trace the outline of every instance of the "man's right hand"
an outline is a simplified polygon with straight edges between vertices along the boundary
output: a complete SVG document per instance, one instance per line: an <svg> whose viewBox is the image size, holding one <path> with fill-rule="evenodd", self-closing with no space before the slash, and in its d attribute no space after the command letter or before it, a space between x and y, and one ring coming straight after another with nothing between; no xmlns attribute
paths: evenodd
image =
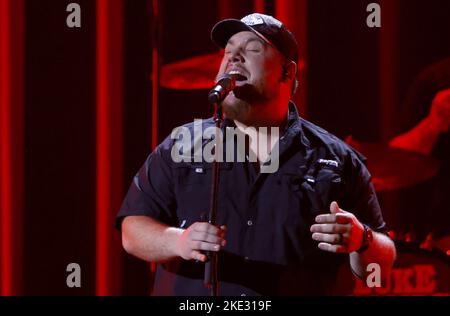
<svg viewBox="0 0 450 316"><path fill-rule="evenodd" d="M428 118L432 124L436 126L441 132L445 132L449 129L450 123L450 89L446 89L441 91L437 93L433 100Z"/></svg>
<svg viewBox="0 0 450 316"><path fill-rule="evenodd" d="M176 244L177 254L185 260L198 260L204 262L207 260L207 256L201 251L218 251L226 245L226 240L224 239L226 231L226 226L222 226L219 228L206 222L196 222L187 228L179 237Z"/></svg>

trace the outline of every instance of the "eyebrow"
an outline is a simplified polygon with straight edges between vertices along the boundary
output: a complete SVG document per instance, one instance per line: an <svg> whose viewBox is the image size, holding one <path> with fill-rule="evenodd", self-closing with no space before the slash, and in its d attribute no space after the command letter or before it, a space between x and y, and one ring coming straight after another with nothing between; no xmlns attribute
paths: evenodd
<svg viewBox="0 0 450 316"><path fill-rule="evenodd" d="M245 45L248 45L250 42L257 41L263 44L264 45L266 45L266 42L258 37L258 36L254 37L253 37L246 40ZM234 41L231 39L229 39L227 43L227 45L235 45Z"/></svg>

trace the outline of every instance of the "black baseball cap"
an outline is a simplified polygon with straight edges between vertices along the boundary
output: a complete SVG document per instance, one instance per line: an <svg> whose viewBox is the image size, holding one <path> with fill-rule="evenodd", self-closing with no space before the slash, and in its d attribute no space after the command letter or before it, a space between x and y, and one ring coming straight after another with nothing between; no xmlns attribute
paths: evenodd
<svg viewBox="0 0 450 316"><path fill-rule="evenodd" d="M221 48L225 48L228 41L234 34L244 31L250 31L254 33L266 42L272 45L290 61L297 62L299 57L297 41L291 32L287 29L283 23L271 16L258 13L253 13L244 17L240 20L236 19L226 19L219 22L214 26L211 32L211 38L213 42Z"/></svg>

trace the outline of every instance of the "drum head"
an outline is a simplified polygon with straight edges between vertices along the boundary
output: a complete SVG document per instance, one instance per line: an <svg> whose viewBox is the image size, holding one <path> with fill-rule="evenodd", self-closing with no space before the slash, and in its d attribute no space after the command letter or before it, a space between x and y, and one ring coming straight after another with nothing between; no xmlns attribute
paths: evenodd
<svg viewBox="0 0 450 316"><path fill-rule="evenodd" d="M353 295L408 295L429 295L438 296L443 295L447 296L450 295L450 257L441 252L428 250L420 249L417 244L409 243L396 242L397 254L397 258L390 276L385 285L377 288L374 276L369 276L365 282L358 279L355 283L353 289Z"/></svg>

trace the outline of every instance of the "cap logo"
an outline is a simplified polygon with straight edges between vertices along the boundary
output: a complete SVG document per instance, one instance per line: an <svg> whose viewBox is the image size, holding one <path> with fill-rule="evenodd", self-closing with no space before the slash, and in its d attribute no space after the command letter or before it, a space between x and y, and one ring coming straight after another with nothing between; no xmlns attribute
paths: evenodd
<svg viewBox="0 0 450 316"><path fill-rule="evenodd" d="M244 17L241 21L245 23L246 25L250 26L264 24L264 21L260 16L256 15L251 15Z"/></svg>

